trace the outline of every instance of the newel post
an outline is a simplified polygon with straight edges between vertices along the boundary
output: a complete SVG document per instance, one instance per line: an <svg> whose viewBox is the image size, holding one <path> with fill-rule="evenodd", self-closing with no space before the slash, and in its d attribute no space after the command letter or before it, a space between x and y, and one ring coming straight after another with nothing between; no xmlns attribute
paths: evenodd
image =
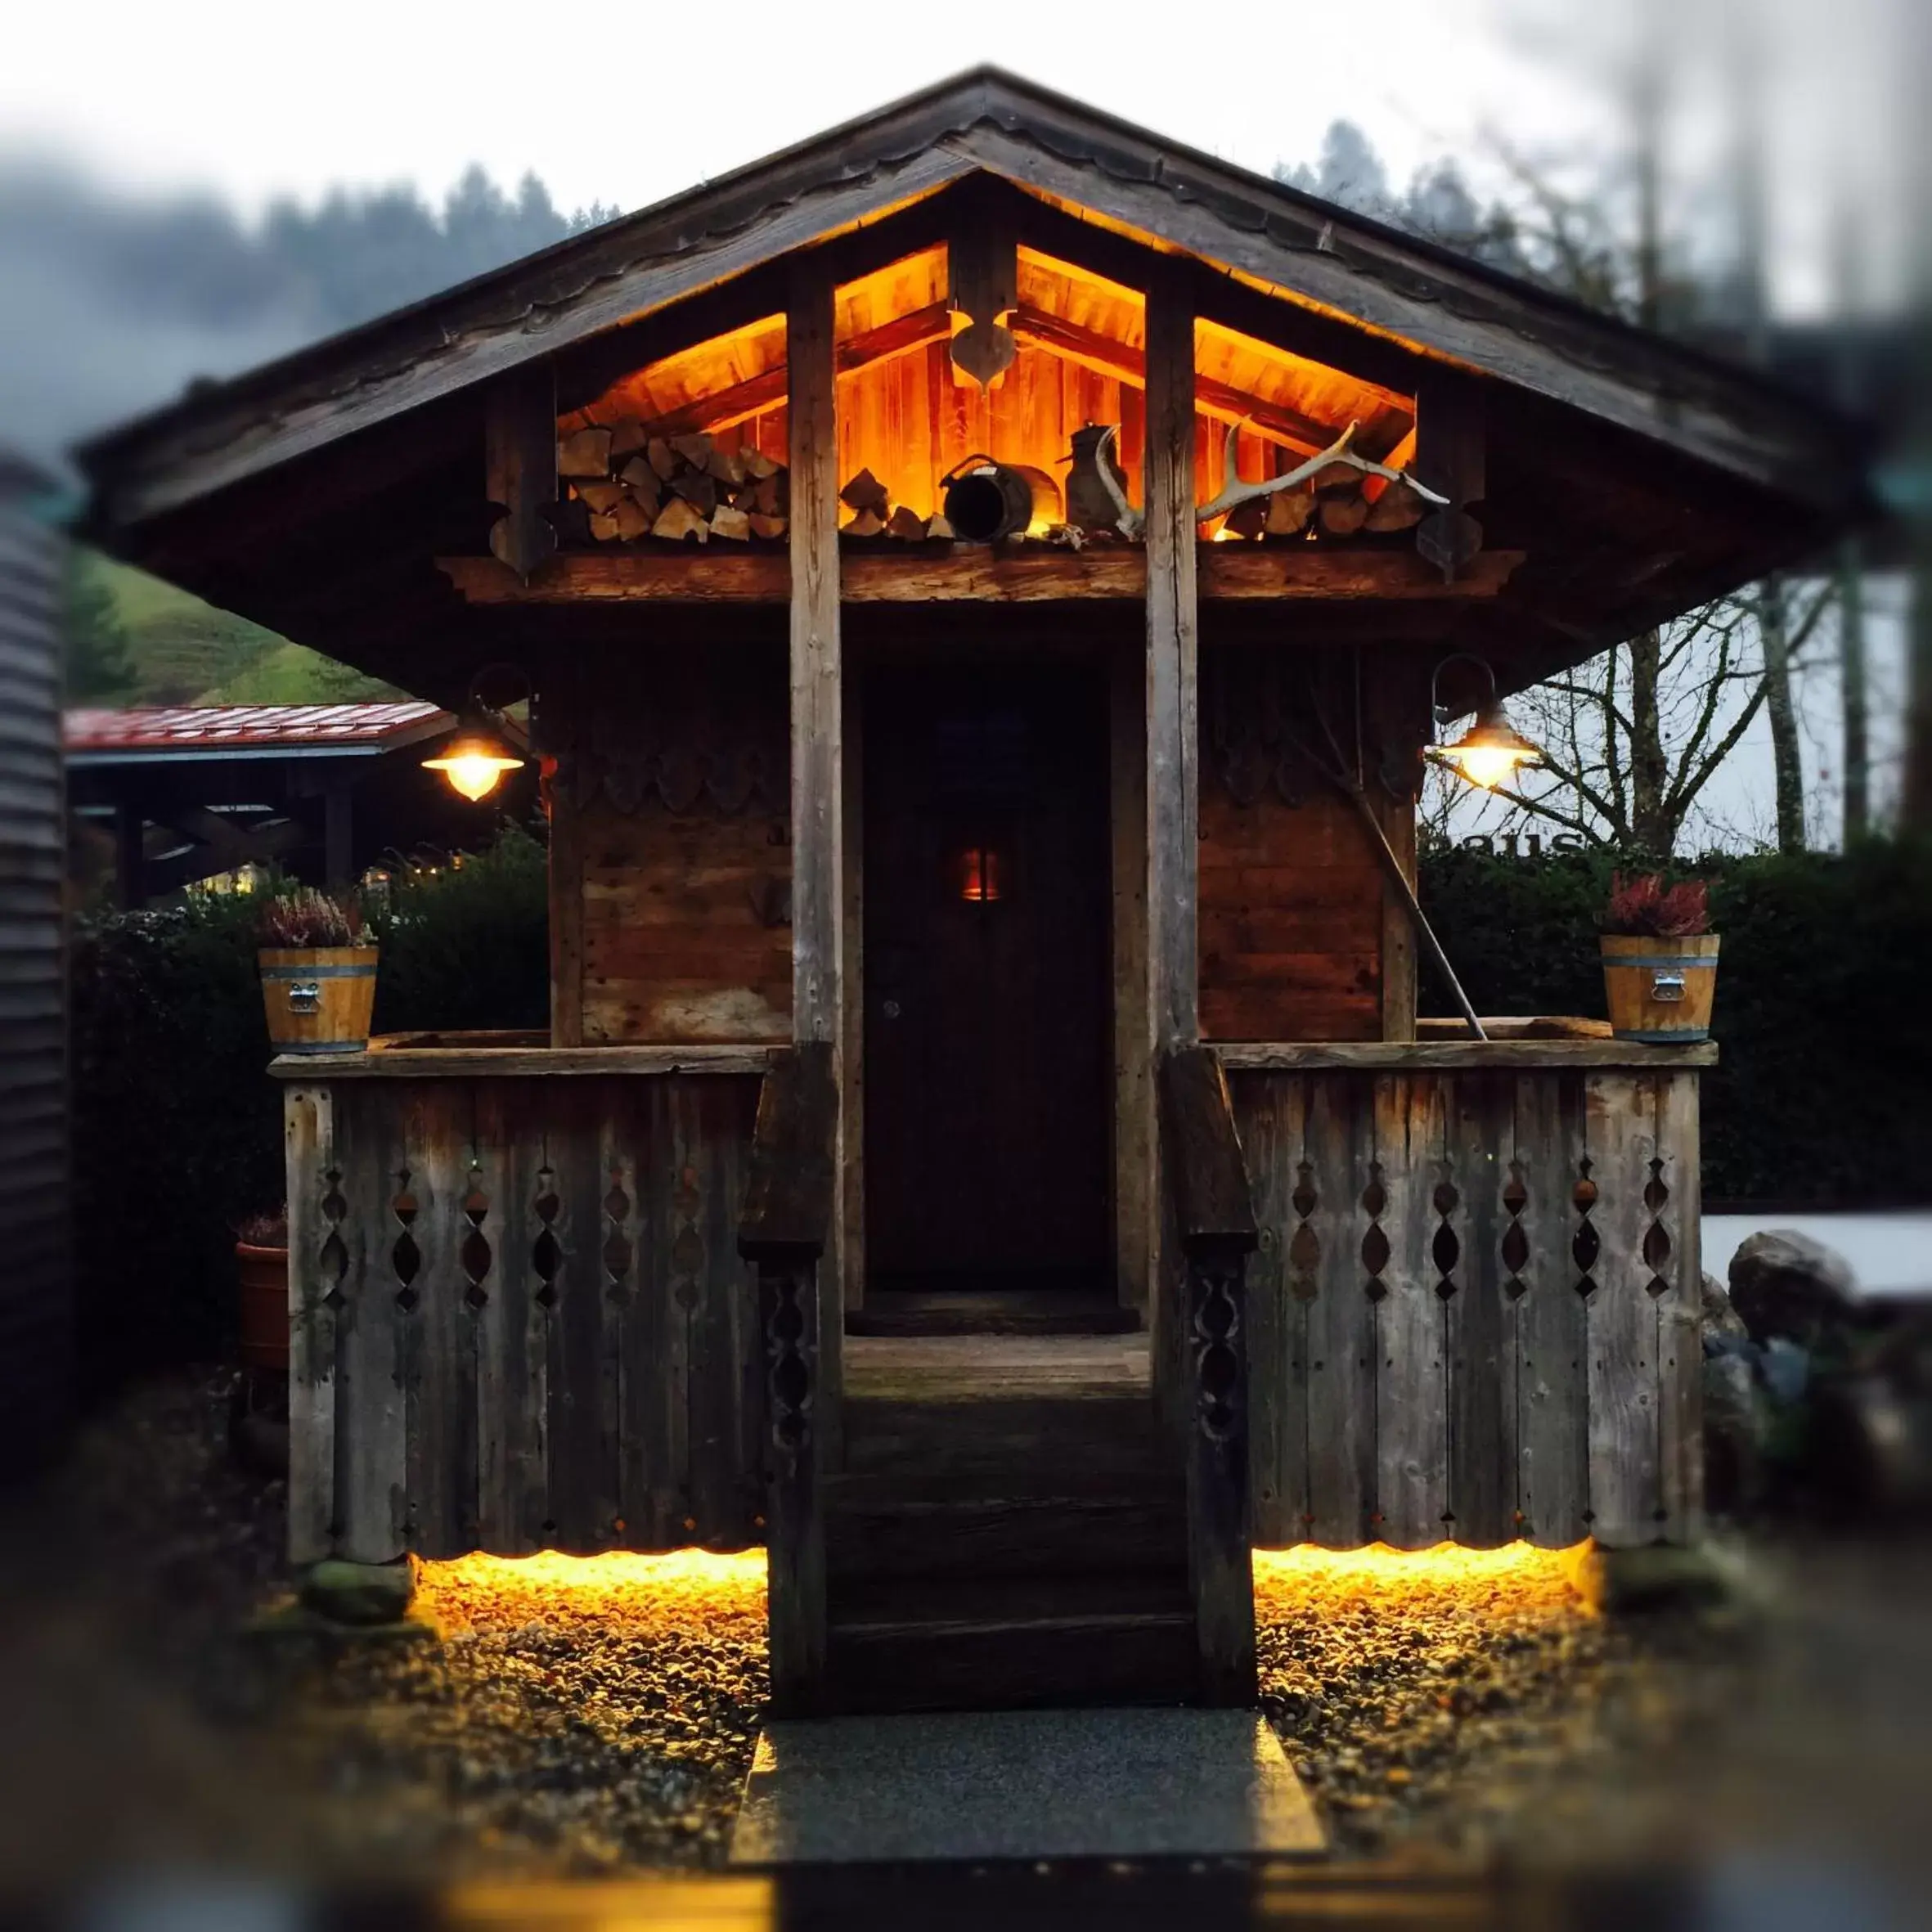
<svg viewBox="0 0 1932 1932"><path fill-rule="evenodd" d="M820 1267L832 1220L838 1103L831 1043L809 1040L777 1056L762 1087L738 1240L739 1253L757 1268L764 1409L764 1453L767 1472L768 1629L773 1710L782 1715L811 1712L822 1702L826 1656L826 1593L824 1502L824 1391L820 1359Z"/></svg>
<svg viewBox="0 0 1932 1932"><path fill-rule="evenodd" d="M1246 1705L1256 1696L1249 1457L1249 1413L1245 1267L1258 1241L1247 1175L1223 1069L1211 1049L1193 1045L1167 1054L1161 1065L1162 1127L1179 1241L1184 1262L1180 1338L1184 1401L1182 1405L1190 1577L1197 1626L1202 1699L1211 1705Z"/></svg>

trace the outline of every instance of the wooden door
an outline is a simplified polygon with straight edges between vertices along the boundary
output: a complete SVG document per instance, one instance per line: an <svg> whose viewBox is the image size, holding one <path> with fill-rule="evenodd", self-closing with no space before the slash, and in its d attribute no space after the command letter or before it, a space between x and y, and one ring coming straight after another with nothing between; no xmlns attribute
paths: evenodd
<svg viewBox="0 0 1932 1932"><path fill-rule="evenodd" d="M1109 1281L1109 900L1104 686L1089 670L985 666L873 672L865 705L865 1055L868 1283L873 1289L1103 1288Z"/></svg>

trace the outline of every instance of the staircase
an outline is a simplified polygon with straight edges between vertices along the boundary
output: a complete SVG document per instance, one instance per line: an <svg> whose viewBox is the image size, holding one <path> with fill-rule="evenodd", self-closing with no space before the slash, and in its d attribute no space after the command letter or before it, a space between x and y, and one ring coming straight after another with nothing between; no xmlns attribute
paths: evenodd
<svg viewBox="0 0 1932 1932"><path fill-rule="evenodd" d="M846 1339L842 1467L825 1481L827 1667L830 1708L850 1711L1016 1707L1036 1704L1187 1702L1197 1693L1198 1658L1188 1576L1181 1471L1159 1453L1144 1336L1048 1337L984 1335Z"/></svg>

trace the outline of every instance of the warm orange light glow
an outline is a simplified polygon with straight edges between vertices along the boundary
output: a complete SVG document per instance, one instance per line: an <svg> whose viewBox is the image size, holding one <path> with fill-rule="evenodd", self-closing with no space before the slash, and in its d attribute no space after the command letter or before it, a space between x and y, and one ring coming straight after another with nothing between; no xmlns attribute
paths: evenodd
<svg viewBox="0 0 1932 1932"><path fill-rule="evenodd" d="M425 768L443 771L453 789L472 802L480 800L495 789L505 772L521 767L523 759L497 756L479 751L453 748L450 755L424 761Z"/></svg>
<svg viewBox="0 0 1932 1932"><path fill-rule="evenodd" d="M517 1558L479 1553L417 1564L417 1608L442 1630L501 1626L545 1619L657 1627L667 1623L712 1626L725 1620L749 1617L762 1622L766 1604L766 1557L762 1548L727 1553L689 1548L665 1553L616 1552L574 1557L551 1550Z"/></svg>
<svg viewBox="0 0 1932 1932"><path fill-rule="evenodd" d="M1558 1609L1593 1605L1597 1600L1594 1545L1589 1540L1552 1550L1520 1541L1495 1548L1476 1549L1448 1542L1421 1550L1402 1551L1381 1543L1342 1552L1306 1545L1285 1549L1254 1551L1253 1568L1258 1604L1272 1597L1365 1597L1437 1593L1480 1599L1498 1593Z"/></svg>
<svg viewBox="0 0 1932 1932"><path fill-rule="evenodd" d="M1499 703L1490 704L1468 732L1452 744L1435 748L1434 756L1470 782L1486 790L1511 781L1521 767L1541 764L1543 757L1539 748L1513 729Z"/></svg>
<svg viewBox="0 0 1932 1932"><path fill-rule="evenodd" d="M959 860L960 897L966 901L977 903L995 902L1001 898L1003 888L1002 866L999 853L991 847L977 847L967 848Z"/></svg>

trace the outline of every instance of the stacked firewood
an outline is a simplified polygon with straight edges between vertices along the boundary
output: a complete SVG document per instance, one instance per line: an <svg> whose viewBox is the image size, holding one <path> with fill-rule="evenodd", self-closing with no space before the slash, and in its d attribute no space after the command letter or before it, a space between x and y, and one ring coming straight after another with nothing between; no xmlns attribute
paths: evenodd
<svg viewBox="0 0 1932 1932"><path fill-rule="evenodd" d="M862 469L843 485L839 493L842 504L853 514L841 527L841 535L859 537L887 537L905 541L954 538L955 531L941 513L926 518L904 505L894 505L887 488L869 469Z"/></svg>
<svg viewBox="0 0 1932 1932"><path fill-rule="evenodd" d="M753 448L726 448L708 433L658 435L635 419L610 425L580 429L560 438L558 447L558 474L587 514L589 535L598 542L627 542L643 537L675 541L777 539L787 533L789 478L784 465Z"/></svg>

